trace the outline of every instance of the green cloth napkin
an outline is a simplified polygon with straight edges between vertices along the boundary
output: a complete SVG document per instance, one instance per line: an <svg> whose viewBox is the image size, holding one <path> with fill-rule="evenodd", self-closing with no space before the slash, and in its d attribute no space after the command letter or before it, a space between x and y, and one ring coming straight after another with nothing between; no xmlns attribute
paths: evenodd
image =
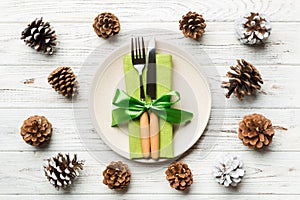
<svg viewBox="0 0 300 200"><path fill-rule="evenodd" d="M172 56L168 54L157 54L156 57L157 67L156 71L157 87L157 98L165 94L171 90L172 80ZM126 92L131 96L138 99L140 98L140 92L139 75L137 71L133 67L130 55L125 55L123 59L124 72L125 76ZM173 147L173 128L172 124L161 119L160 120L160 158L174 158ZM139 126L139 119L129 122L128 126L129 138L130 158L143 158L142 152L140 135ZM143 79L145 87L146 84L146 70L144 70Z"/></svg>

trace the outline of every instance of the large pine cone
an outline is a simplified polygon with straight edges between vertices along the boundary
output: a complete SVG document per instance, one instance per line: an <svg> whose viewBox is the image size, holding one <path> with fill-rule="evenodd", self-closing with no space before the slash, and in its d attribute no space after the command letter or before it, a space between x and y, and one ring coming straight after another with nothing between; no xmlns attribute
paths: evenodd
<svg viewBox="0 0 300 200"><path fill-rule="evenodd" d="M202 15L198 14L199 13L189 11L186 15L183 15L181 20L179 22L179 28L181 29L185 37L190 37L196 40L202 36L205 31L206 26L205 21Z"/></svg>
<svg viewBox="0 0 300 200"><path fill-rule="evenodd" d="M31 145L34 146L40 146L50 141L52 133L52 125L44 116L40 116L36 115L32 116L25 120L21 128L21 135L26 143Z"/></svg>
<svg viewBox="0 0 300 200"><path fill-rule="evenodd" d="M55 30L51 27L49 22L45 22L44 23L43 18L37 18L32 22L28 24L28 25L22 33L21 38L26 44L26 45L31 47L37 50L37 51L41 51L45 53L50 55L53 54L56 44L57 44Z"/></svg>
<svg viewBox="0 0 300 200"><path fill-rule="evenodd" d="M59 67L53 71L51 73L48 77L48 81L56 91L66 97L71 97L76 95L77 94L78 84L76 77L71 68L66 66L62 66L60 67Z"/></svg>
<svg viewBox="0 0 300 200"><path fill-rule="evenodd" d="M232 93L241 100L243 100L245 95L249 96L255 94L256 90L260 90L261 88L260 84L263 84L263 81L259 72L253 65L243 59L241 61L237 60L238 65L229 67L236 73L229 72L227 73L227 77L229 77L229 81L223 81L222 84L222 88L224 88L228 89L228 94L227 92L226 96L228 99L230 97Z"/></svg>
<svg viewBox="0 0 300 200"><path fill-rule="evenodd" d="M111 162L106 168L103 172L104 180L103 178L103 183L109 187L110 189L121 190L127 188L130 183L131 178L131 174L129 170L128 165L124 164L120 161L116 162Z"/></svg>
<svg viewBox="0 0 300 200"><path fill-rule="evenodd" d="M270 35L271 31L271 27L270 23L266 18L265 16L258 13L255 13L251 12L249 16L247 16L240 20L238 24L237 25L236 31L239 39L242 43L252 45L264 43L268 38Z"/></svg>
<svg viewBox="0 0 300 200"><path fill-rule="evenodd" d="M192 185L193 181L193 177L192 173L187 164L180 161L181 162L174 162L169 166L165 172L166 176L166 178L169 182L171 187L176 189L177 190L184 190L188 188Z"/></svg>
<svg viewBox="0 0 300 200"><path fill-rule="evenodd" d="M119 33L120 29L120 23L118 18L113 14L108 12L103 12L105 13L101 13L94 19L94 23L93 26L95 32L98 36L103 38L106 39L114 35Z"/></svg>
<svg viewBox="0 0 300 200"><path fill-rule="evenodd" d="M252 114L244 117L242 121L239 123L238 136L243 142L243 144L253 149L254 148L260 149L264 147L264 146L268 146L272 141L272 139L275 133L274 128L273 130L272 122L261 114Z"/></svg>
<svg viewBox="0 0 300 200"><path fill-rule="evenodd" d="M47 166L44 166L44 169L45 175L49 181L56 189L60 189L61 188L65 189L70 186L75 179L79 176L79 169L82 170L83 168L83 161L78 161L77 159L77 155L75 154L72 160L69 155L60 153L58 155L51 158L47 160Z"/></svg>

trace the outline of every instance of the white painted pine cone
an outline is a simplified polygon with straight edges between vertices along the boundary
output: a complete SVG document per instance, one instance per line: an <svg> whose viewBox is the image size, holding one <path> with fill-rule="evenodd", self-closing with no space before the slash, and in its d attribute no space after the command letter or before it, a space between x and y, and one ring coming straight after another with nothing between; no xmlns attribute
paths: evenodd
<svg viewBox="0 0 300 200"><path fill-rule="evenodd" d="M246 16L245 16L238 20L236 24L236 31L238 39L244 44L253 45L264 43L265 43L268 38L269 38L271 31L271 27L270 22L264 14L256 13L252 12Z"/></svg>
<svg viewBox="0 0 300 200"><path fill-rule="evenodd" d="M243 163L236 155L230 154L225 154L218 159L215 164L212 168L212 173L213 175L216 179L218 183L225 186L226 187L231 186L236 187L241 181L245 173L245 171L243 168Z"/></svg>

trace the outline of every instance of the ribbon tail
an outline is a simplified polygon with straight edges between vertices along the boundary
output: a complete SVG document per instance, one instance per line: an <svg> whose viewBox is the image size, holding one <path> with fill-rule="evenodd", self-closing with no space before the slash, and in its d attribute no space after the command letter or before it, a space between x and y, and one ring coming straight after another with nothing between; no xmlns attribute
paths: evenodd
<svg viewBox="0 0 300 200"><path fill-rule="evenodd" d="M154 112L160 117L166 121L177 124L185 123L191 121L193 117L193 113L188 112L186 111L173 108L166 108L162 109L152 109L153 113Z"/></svg>
<svg viewBox="0 0 300 200"><path fill-rule="evenodd" d="M125 122L128 121L138 118L143 112L143 110L136 111L132 110L129 110L121 108L117 108L112 111L112 121L111 125L112 127L117 126L117 125Z"/></svg>

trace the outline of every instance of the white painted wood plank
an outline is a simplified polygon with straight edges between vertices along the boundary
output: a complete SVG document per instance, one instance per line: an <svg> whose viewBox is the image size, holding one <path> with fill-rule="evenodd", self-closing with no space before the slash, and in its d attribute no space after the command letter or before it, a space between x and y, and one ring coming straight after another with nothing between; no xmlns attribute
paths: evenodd
<svg viewBox="0 0 300 200"><path fill-rule="evenodd" d="M128 23L124 24L120 34L111 40L103 40L97 37L92 28L92 22L82 24L64 23L59 23L53 24L57 32L60 43L54 56L46 56L36 52L32 49L28 47L19 39L21 32L24 27L23 23L11 24L0 24L0 39L2 46L2 51L5 55L6 59L0 59L0 65L21 65L19 64L33 65L37 67L62 65L72 65L95 64L90 60L86 60L89 54L97 48L97 52L102 57L108 54L112 49L102 49L100 45L104 43L110 43L112 48L116 48L123 44L133 32L132 31L138 28L153 28L152 32L159 38L164 39L180 46L189 48L192 52L196 48L202 48L208 55L214 64L231 64L234 59L241 58L245 58L259 64L300 64L300 59L298 56L300 52L300 48L296 44L300 42L300 38L298 34L293 33L299 32L300 27L298 23L273 23L273 31L269 41L264 48L256 48L243 45L236 39L233 23L208 23L207 27L207 31L200 41L195 41L189 38L185 38L178 29L178 22L170 23L140 23L136 24ZM161 28L168 29L173 31L173 33L166 32L156 31ZM138 31L144 35L149 34L149 31ZM281 26L285 26L284 30Z"/></svg>
<svg viewBox="0 0 300 200"><path fill-rule="evenodd" d="M300 68L292 66L264 65L257 65L257 67L260 71L265 82L262 86L262 91L257 94L255 98L246 98L245 101L241 102L234 97L226 100L225 95L226 91L220 87L222 81L227 79L225 75L229 69L229 65L225 66L211 67L203 68L203 70L206 74L209 81L213 99L213 108L294 108L300 108L300 90L296 90L293 86L297 85ZM56 93L47 82L47 77L51 71L57 67L55 66L44 66L40 68L28 66L2 66L0 69L0 107L5 108L27 108L31 107L56 108L72 108L72 101ZM86 75L80 72L80 67L73 67L76 74L79 74L80 80L87 80L90 82L80 82L80 94L76 101L83 103L88 101L89 86L93 77L90 73ZM232 65L235 65L236 61L232 59ZM87 67L94 67L92 66L84 66ZM32 82L28 84L31 80Z"/></svg>
<svg viewBox="0 0 300 200"><path fill-rule="evenodd" d="M210 171L210 167L213 163L215 159L220 153L211 152L205 157L201 157L200 152L192 152L182 160L188 163L194 176L194 183L188 194L222 195L229 194L233 195L238 194L238 195L277 194L299 195L300 182L298 181L300 177L299 169L300 163L300 152L269 152L261 153L253 151L251 152L238 152L245 164L246 174L240 186L235 190L222 187L213 179ZM35 152L8 152L0 153L1 160L5 160L5 165L1 165L0 172L1 176L0 189L0 194L27 194L31 195L38 194L66 194L64 191L56 191L53 186L48 183L43 173L43 164L44 160L53 154L46 151L39 151ZM134 163L128 163L132 173L132 182L126 194L139 194L150 195L154 193L163 194L182 194L169 187L168 183L165 178L164 171L168 164L167 163L158 168L153 168L150 164L145 165ZM106 163L101 164L96 161L87 153L83 152L78 152L78 158L86 160L84 169L72 188L67 194L116 194L101 183L102 179L101 174L105 167Z"/></svg>
<svg viewBox="0 0 300 200"><path fill-rule="evenodd" d="M195 199L199 198L202 200L222 200L226 199L235 200L253 200L262 199L283 200L281 199L290 200L295 200L300 198L300 195L250 195L252 194L246 195L240 195L236 194L232 195L197 195L181 193L177 194L174 191L174 194L169 194L165 195L161 194L149 194L151 195L133 194L119 193L108 195L104 194L92 195L94 194L84 195L29 195L31 196L25 195L2 195L0 196L2 199L17 200L21 199L24 200L40 199L43 200L74 200L72 199L81 200L104 200L102 199L109 200L122 199L139 200L144 199L142 200L165 199L179 200L186 199Z"/></svg>
<svg viewBox="0 0 300 200"><path fill-rule="evenodd" d="M277 0L237 0L185 1L179 2L168 0L162 1L156 0L149 2L138 0L126 2L120 0L54 1L41 2L36 0L16 1L0 1L0 28L1 55L6 55L0 61L0 142L0 159L5 162L0 168L0 199L114 199L118 198L133 199L165 199L169 198L212 199L299 199L299 154L299 103L300 93L296 88L298 78L300 61L300 48L296 45L300 42L299 31L300 16L297 12L300 8L300 1L292 0L281 1ZM86 151L76 131L75 121L71 108L72 103L57 94L47 85L46 78L51 70L60 65L71 65L77 73L86 58L97 46L107 42L97 38L91 27L93 19L101 11L111 11L120 18L122 29L120 35L109 41L113 47L121 46L121 39L129 36L131 31L137 28L166 28L176 32L168 36L161 34L163 38L176 39L178 44L194 49L203 48L217 66L219 75L215 75L213 70L207 70L209 80L212 84L212 92L215 100L210 123L204 136L188 153L184 160L190 164L195 176L195 182L188 196L170 189L164 177L164 168L148 173L136 173L144 167L137 164L129 164L133 172L133 181L127 193L114 193L101 184L102 179L101 175L104 165L97 162ZM266 82L263 87L263 93L259 94L257 99L251 99L242 103L235 99L225 100L223 90L219 88L219 81L223 79L229 65L234 64L234 59L245 57L259 68ZM81 157L86 158L86 167L74 188L69 192L55 191L42 175L42 161L57 151L78 152ZM244 115L253 112L260 112L270 118L274 124L286 127L289 131L277 131L272 144L266 151L261 152L249 150L235 137L238 123ZM259 10L269 15L273 23L272 35L265 48L251 48L239 44L234 35L234 22L244 11ZM60 45L56 54L52 57L43 56L26 47L19 38L25 23L43 15L55 28L59 37ZM239 152L242 156L246 165L247 174L241 186L236 190L225 189L213 181L208 168L216 156L222 151ZM54 134L50 145L42 149L30 147L23 142L19 134L19 129L23 120L31 114L45 114L54 125ZM198 42L183 37L178 28L178 19L190 9L203 14L208 23L207 31L204 37ZM113 155L103 142L96 153L104 154L104 160L111 159L106 155ZM35 78L34 84L24 85L24 79ZM109 49L101 49L98 56L104 56ZM96 138L90 137L88 142ZM82 103L87 98L81 98ZM154 168L146 166L148 170ZM83 90L82 95L87 93Z"/></svg>
<svg viewBox="0 0 300 200"><path fill-rule="evenodd" d="M93 128L89 119L83 118L80 123L85 125L83 132L78 133L73 113L70 109L41 109L35 108L31 109L2 109L0 113L0 139L0 152L13 151L85 151L87 145L98 152L97 155L104 151L111 150L101 140L98 134ZM237 109L231 110L217 109L213 109L208 127L206 131L197 144L193 146L190 152L196 152L200 153L203 150L210 151L245 151L254 152L247 147L243 146L242 142L237 137L238 124L242 119L244 115L250 114L257 112L262 114L272 120L274 126L281 126L289 129L287 131L277 130L273 142L264 152L271 152L300 151L299 140L300 142L300 129L299 125L300 117L300 110L288 109ZM45 115L53 126L53 135L50 144L44 148L37 148L26 144L22 139L20 135L20 128L24 120L34 114ZM95 143L96 139L100 143Z"/></svg>
<svg viewBox="0 0 300 200"><path fill-rule="evenodd" d="M95 0L81 1L67 0L58 2L53 0L45 1L41 2L37 0L22 0L6 1L2 0L1 7L5 12L0 12L0 22L12 22L30 20L36 17L43 16L51 21L66 21L71 22L78 21L82 21L86 22L92 20L99 12L108 11L115 13L122 22L133 22L141 21L145 22L178 21L182 15L191 10L203 13L204 17L209 21L233 21L245 13L251 11L258 11L268 14L273 21L283 21L300 20L300 16L296 13L300 9L299 1L295 0L287 0L283 1L277 0L254 0L250 1L244 0L212 0L208 1L194 0L177 1L167 0L155 0L151 1L137 0L133 1L111 0L103 0L99 1Z"/></svg>
<svg viewBox="0 0 300 200"><path fill-rule="evenodd" d="M195 41L192 39L184 37L178 28L178 22L168 23L124 23L120 34L115 37L111 40L103 40L97 37L92 28L92 23L57 23L53 24L57 32L60 43L54 56L46 56L28 47L19 39L21 32L24 28L24 23L8 24L0 24L0 39L2 47L2 53L5 54L5 59L0 59L0 65L27 65L34 66L38 69L44 66L71 65L80 66L84 64L94 64L93 60L85 60L96 48L99 53L99 57L104 57L107 53L123 44L123 42L128 42L129 37L134 34L133 30L147 28L153 28L153 30L139 31L145 36L150 34L154 35L159 39L167 40L182 47L186 47L191 49L191 53L198 55L196 49L202 48L208 55L214 64L229 65L237 58L244 58L252 61L256 64L283 64L300 65L300 46L295 44L300 43L300 38L299 34L294 34L300 31L299 23L273 23L273 30L269 41L264 47L256 48L240 44L235 35L234 28L234 23L230 22L222 23L212 22L207 24L207 31L200 41ZM173 31L172 33L168 32L157 32L157 28L161 28ZM111 44L111 49L104 49L99 45L104 44ZM285 27L283 32L282 26Z"/></svg>

